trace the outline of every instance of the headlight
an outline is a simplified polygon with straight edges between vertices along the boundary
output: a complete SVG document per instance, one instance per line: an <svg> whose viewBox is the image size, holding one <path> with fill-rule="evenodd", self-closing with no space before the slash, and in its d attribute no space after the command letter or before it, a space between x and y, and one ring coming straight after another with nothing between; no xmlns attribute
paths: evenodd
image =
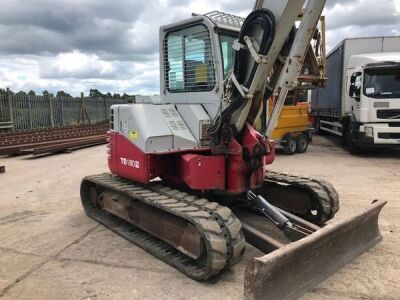
<svg viewBox="0 0 400 300"><path fill-rule="evenodd" d="M366 137L370 137L372 138L374 136L373 127L365 127L365 135Z"/></svg>

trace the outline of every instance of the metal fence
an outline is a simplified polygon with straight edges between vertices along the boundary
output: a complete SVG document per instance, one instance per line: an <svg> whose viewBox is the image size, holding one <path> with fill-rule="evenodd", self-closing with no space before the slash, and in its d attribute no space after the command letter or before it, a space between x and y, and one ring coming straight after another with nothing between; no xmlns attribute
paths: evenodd
<svg viewBox="0 0 400 300"><path fill-rule="evenodd" d="M43 128L63 127L77 124L106 122L109 118L109 109L111 105L129 103L134 102L134 99L100 98L80 97L76 98L66 97L35 96L20 94L0 94L0 129L9 129L15 131L19 131Z"/></svg>

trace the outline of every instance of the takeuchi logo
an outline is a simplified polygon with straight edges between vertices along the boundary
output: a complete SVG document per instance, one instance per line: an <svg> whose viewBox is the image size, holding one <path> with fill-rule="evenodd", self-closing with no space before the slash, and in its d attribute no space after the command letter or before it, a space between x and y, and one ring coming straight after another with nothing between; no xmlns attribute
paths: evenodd
<svg viewBox="0 0 400 300"><path fill-rule="evenodd" d="M140 164L139 161L127 159L122 157L120 159L121 164L127 166L138 169L140 168Z"/></svg>

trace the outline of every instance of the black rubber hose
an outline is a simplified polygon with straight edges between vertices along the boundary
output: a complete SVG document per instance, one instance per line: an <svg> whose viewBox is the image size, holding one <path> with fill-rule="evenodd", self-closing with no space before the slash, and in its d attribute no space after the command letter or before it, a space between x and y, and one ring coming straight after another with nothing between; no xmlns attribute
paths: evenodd
<svg viewBox="0 0 400 300"><path fill-rule="evenodd" d="M260 27L263 32L261 41L259 46L260 46L259 54L266 55L270 48L275 37L276 25L275 18L272 12L266 8L253 11L245 20L240 31L238 42L245 45L245 36L251 36L254 34L254 30ZM242 49L235 53L234 73L239 82L240 83L247 88L249 88L254 77L257 67L257 63L254 61L253 66L246 66L248 59L251 54L247 49ZM246 73L245 71L250 67L251 67L252 71L249 78L245 78Z"/></svg>
<svg viewBox="0 0 400 300"><path fill-rule="evenodd" d="M271 11L267 9L254 10L245 20L240 31L238 42L245 45L245 36L252 36L254 30L260 27L262 31L262 38L260 44L260 49L259 54L266 55L270 48L275 37L276 25L275 17ZM253 80L258 64L254 61L253 65L249 66L247 65L251 54L248 49L241 49L235 53L234 66L234 73L239 83L245 87L249 88ZM212 125L209 131L218 134L220 128L216 128L227 121L231 117L232 113L240 107L244 100L239 91L236 88L233 94L233 101L222 113L217 123ZM246 78L247 70L251 68L250 76Z"/></svg>

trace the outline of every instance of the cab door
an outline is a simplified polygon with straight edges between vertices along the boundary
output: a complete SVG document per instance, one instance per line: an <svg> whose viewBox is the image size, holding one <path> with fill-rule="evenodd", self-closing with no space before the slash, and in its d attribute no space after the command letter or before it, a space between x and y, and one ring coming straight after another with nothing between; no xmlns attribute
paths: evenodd
<svg viewBox="0 0 400 300"><path fill-rule="evenodd" d="M352 113L357 121L361 120L360 119L361 100L362 82L362 72L359 70L352 70L347 73L347 79L346 100L347 104L346 107L349 107L351 111L347 113Z"/></svg>

